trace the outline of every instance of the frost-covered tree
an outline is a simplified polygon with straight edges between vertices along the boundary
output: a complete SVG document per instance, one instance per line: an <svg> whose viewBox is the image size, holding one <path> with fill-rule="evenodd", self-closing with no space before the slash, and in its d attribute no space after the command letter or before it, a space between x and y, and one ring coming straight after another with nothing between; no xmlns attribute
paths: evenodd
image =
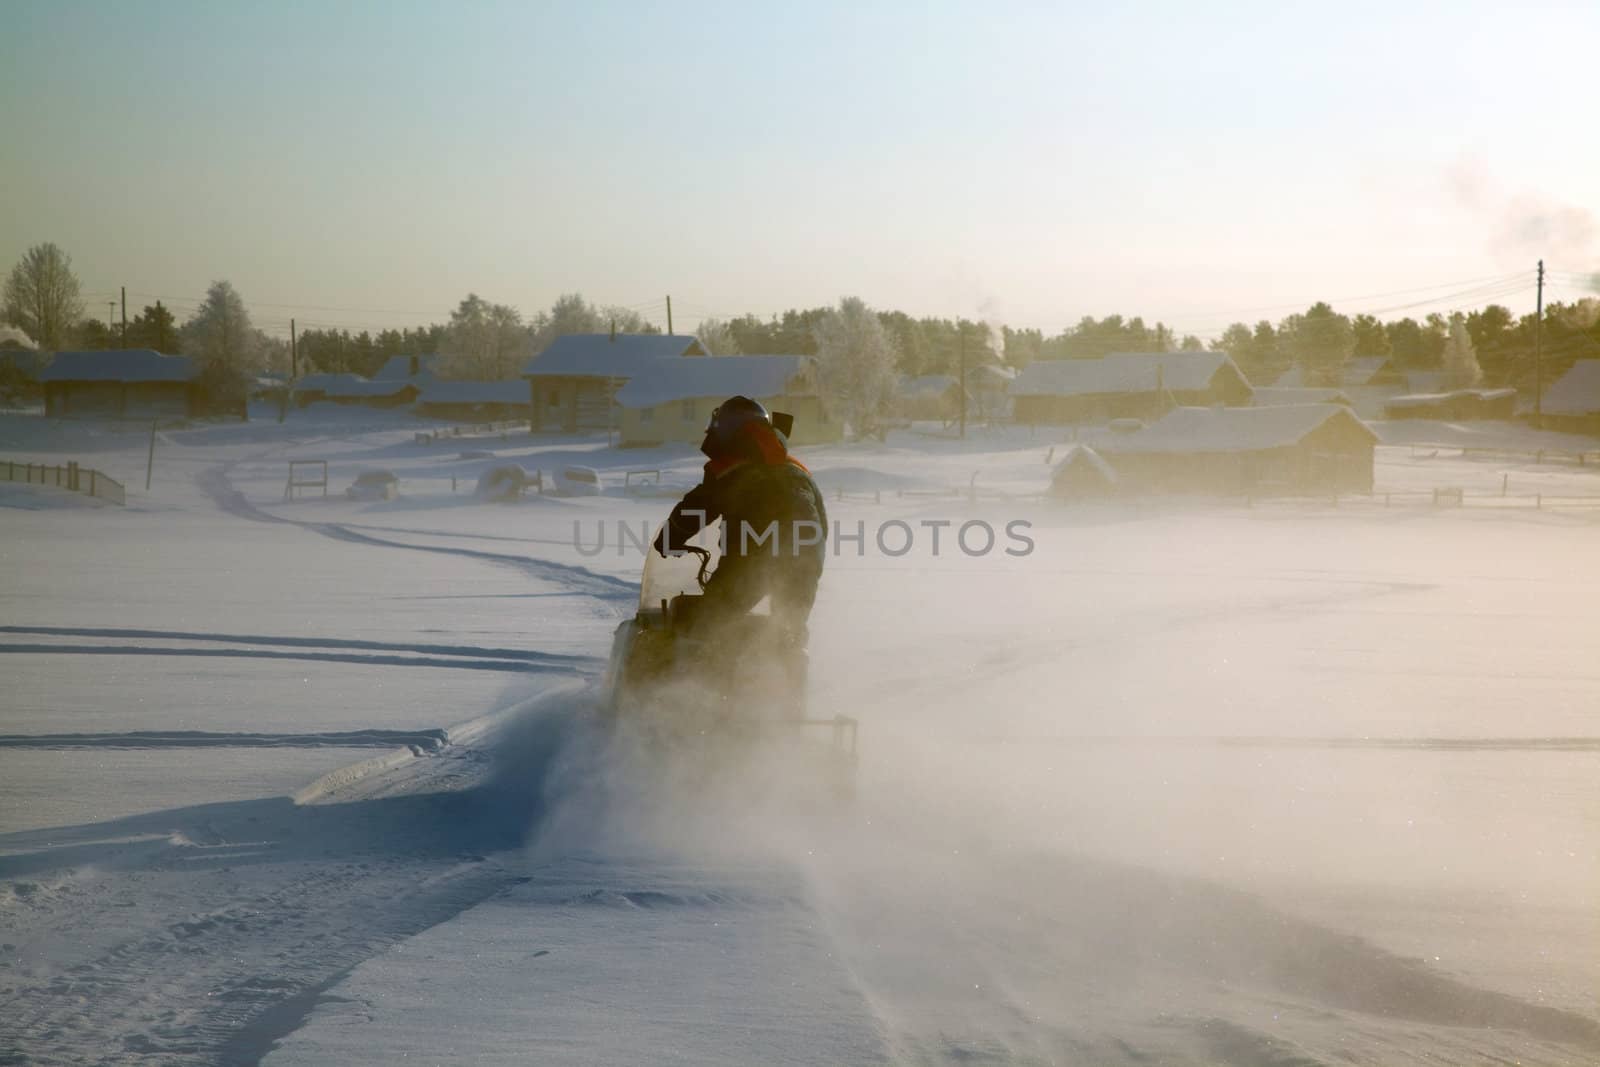
<svg viewBox="0 0 1600 1067"><path fill-rule="evenodd" d="M272 336L256 328L253 332L253 343L258 369L287 378L291 368L290 344L286 338Z"/></svg>
<svg viewBox="0 0 1600 1067"><path fill-rule="evenodd" d="M540 353L557 337L568 334L609 333L614 329L617 333L635 334L660 332L635 310L618 307L600 306L589 303L581 294L571 293L560 296L548 311L541 311L530 321L531 351L535 354Z"/></svg>
<svg viewBox="0 0 1600 1067"><path fill-rule="evenodd" d="M529 353L528 334L518 311L507 305L490 303L471 292L452 314L442 350L444 365L439 372L445 376L459 379L488 381L513 379Z"/></svg>
<svg viewBox="0 0 1600 1067"><path fill-rule="evenodd" d="M68 342L70 332L84 314L80 283L72 270L70 256L54 244L49 242L31 247L13 268L5 282L1 318L31 335L41 351L57 351Z"/></svg>
<svg viewBox="0 0 1600 1067"><path fill-rule="evenodd" d="M882 413L887 409L895 390L897 351L893 339L885 329L878 315L857 297L845 297L813 327L820 383L824 397L859 438L879 433Z"/></svg>
<svg viewBox="0 0 1600 1067"><path fill-rule="evenodd" d="M1480 382L1482 375L1474 344L1468 330L1465 317L1460 313L1455 313L1450 316L1442 357L1443 383L1447 389L1464 389L1474 387Z"/></svg>
<svg viewBox="0 0 1600 1067"><path fill-rule="evenodd" d="M257 335L241 296L228 280L219 280L212 283L203 302L182 328L182 342L185 353L239 375L253 374L258 368Z"/></svg>
<svg viewBox="0 0 1600 1067"><path fill-rule="evenodd" d="M697 337L710 356L728 356L741 354L739 346L732 330L726 322L716 318L707 318L702 320L696 332Z"/></svg>

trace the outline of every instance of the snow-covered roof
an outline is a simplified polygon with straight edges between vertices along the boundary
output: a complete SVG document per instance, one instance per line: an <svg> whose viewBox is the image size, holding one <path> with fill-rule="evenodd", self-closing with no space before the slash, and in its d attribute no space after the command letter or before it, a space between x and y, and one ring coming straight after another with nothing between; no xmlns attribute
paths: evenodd
<svg viewBox="0 0 1600 1067"><path fill-rule="evenodd" d="M1108 438L1102 445L1106 450L1124 453L1217 453L1248 452L1294 445L1331 420L1348 419L1376 443L1377 436L1345 406L1333 404L1287 405L1283 406L1208 408L1180 407L1143 429L1123 437Z"/></svg>
<svg viewBox="0 0 1600 1067"><path fill-rule="evenodd" d="M1413 371L1405 373L1405 386L1408 393L1416 395L1444 392L1447 378L1446 372L1438 370L1429 371Z"/></svg>
<svg viewBox="0 0 1600 1067"><path fill-rule="evenodd" d="M1388 357L1374 356L1367 356L1350 359L1341 370L1340 381L1342 389L1370 385L1372 381L1389 363ZM1306 388L1304 376L1299 366L1293 366L1281 374L1273 383L1274 388Z"/></svg>
<svg viewBox="0 0 1600 1067"><path fill-rule="evenodd" d="M528 384L522 379L507 381L446 381L430 380L421 385L419 402L423 404L494 404L527 405L531 402Z"/></svg>
<svg viewBox="0 0 1600 1067"><path fill-rule="evenodd" d="M1391 397L1385 403L1385 409L1423 408L1447 404L1469 399L1484 402L1503 399L1517 395L1514 388L1498 388L1496 389L1464 389L1441 392L1409 394Z"/></svg>
<svg viewBox="0 0 1600 1067"><path fill-rule="evenodd" d="M1257 387L1253 390L1252 403L1257 406L1296 404L1349 404L1350 400L1342 390L1331 388L1295 387L1270 386L1272 387Z"/></svg>
<svg viewBox="0 0 1600 1067"><path fill-rule="evenodd" d="M655 361L641 368L616 394L617 404L629 408L641 408L688 398L725 398L741 395L753 398L774 397L789 393L792 386L798 386L805 394L813 391L810 382L795 383L794 379L808 371L812 359L798 355L748 355L677 360Z"/></svg>
<svg viewBox="0 0 1600 1067"><path fill-rule="evenodd" d="M1059 478L1071 468L1085 466L1093 470L1108 484L1115 484L1118 480L1114 470L1100 454L1091 447L1081 444L1072 444L1064 454L1062 458L1054 467L1052 479Z"/></svg>
<svg viewBox="0 0 1600 1067"><path fill-rule="evenodd" d="M158 382L190 382L197 376L198 368L194 361L184 356L166 355L147 349L58 352L39 375L40 382L85 382L89 381L131 383Z"/></svg>
<svg viewBox="0 0 1600 1067"><path fill-rule="evenodd" d="M408 388L417 388L414 382L406 380L372 381L350 373L334 373L305 376L296 383L294 391L302 393L318 393L331 398L388 398L396 396Z"/></svg>
<svg viewBox="0 0 1600 1067"><path fill-rule="evenodd" d="M986 364L970 368L967 372L967 378L970 384L975 378L981 382L985 380L991 383L1000 384L1008 383L1016 378L1017 373L1014 369L996 364Z"/></svg>
<svg viewBox="0 0 1600 1067"><path fill-rule="evenodd" d="M1560 415L1584 415L1600 413L1600 359L1577 360L1569 370L1546 389L1541 402L1541 413Z"/></svg>
<svg viewBox="0 0 1600 1067"><path fill-rule="evenodd" d="M1204 390L1224 367L1243 378L1225 351L1168 353L1114 353L1100 358L1040 360L1030 364L1009 384L1009 392L1014 396L1034 396L1110 395L1149 392L1156 389L1158 380L1165 389L1176 391Z"/></svg>
<svg viewBox="0 0 1600 1067"><path fill-rule="evenodd" d="M372 380L391 380L412 378L412 360L417 360L417 377L433 373L441 357L435 353L421 355L397 355L389 357L379 370L372 376Z"/></svg>
<svg viewBox="0 0 1600 1067"><path fill-rule="evenodd" d="M697 338L688 335L568 334L557 338L540 354L523 366L522 377L563 376L630 378L642 367L656 360L684 356L706 356L706 351Z"/></svg>
<svg viewBox="0 0 1600 1067"><path fill-rule="evenodd" d="M1347 387L1363 386L1369 384L1371 380L1388 362L1388 358L1380 356L1355 357L1347 363L1342 376L1342 384Z"/></svg>
<svg viewBox="0 0 1600 1067"><path fill-rule="evenodd" d="M903 396L909 397L918 396L941 396L949 390L956 387L956 377L949 375L926 375L902 379L898 387L898 392Z"/></svg>

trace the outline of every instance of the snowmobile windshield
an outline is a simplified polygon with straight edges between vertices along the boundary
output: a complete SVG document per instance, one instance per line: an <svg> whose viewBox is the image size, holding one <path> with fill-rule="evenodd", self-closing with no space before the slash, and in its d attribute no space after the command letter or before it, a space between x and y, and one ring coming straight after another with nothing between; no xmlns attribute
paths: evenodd
<svg viewBox="0 0 1600 1067"><path fill-rule="evenodd" d="M652 549L647 551L641 579L640 604L641 609L659 608L662 602L681 594L697 595L702 591L698 577L702 558L698 554L690 552L663 557ZM720 518L696 536L691 543L707 548L712 553L707 572L714 568L718 555L717 550L721 526Z"/></svg>

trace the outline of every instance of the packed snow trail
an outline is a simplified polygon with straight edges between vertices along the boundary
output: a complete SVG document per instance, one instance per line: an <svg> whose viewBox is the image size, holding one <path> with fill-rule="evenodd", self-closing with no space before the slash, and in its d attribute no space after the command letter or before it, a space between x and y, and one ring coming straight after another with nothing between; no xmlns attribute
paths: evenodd
<svg viewBox="0 0 1600 1067"><path fill-rule="evenodd" d="M196 484L219 508L238 517L260 522L281 523L301 528L341 541L420 552L439 553L511 567L531 577L548 581L567 589L613 603L629 603L637 598L637 586L616 576L596 573L585 568L531 557L453 546L428 545L385 538L359 531L346 524L298 520L271 514L255 506L229 481L228 471L238 460L207 469L196 475Z"/></svg>
<svg viewBox="0 0 1600 1067"><path fill-rule="evenodd" d="M283 797L195 806L88 825L0 835L0 931L8 974L0 988L0 1048L25 1050L28 1063L256 1063L274 1025L292 1026L281 1005L322 987L370 955L507 889L523 876L516 852L539 815L540 760L551 758L575 705L568 691L522 710L548 722L550 745L540 752L522 748L524 780L496 776L485 730L474 744L448 745L389 771L337 785L307 805ZM86 907L98 917L92 925L82 923Z"/></svg>

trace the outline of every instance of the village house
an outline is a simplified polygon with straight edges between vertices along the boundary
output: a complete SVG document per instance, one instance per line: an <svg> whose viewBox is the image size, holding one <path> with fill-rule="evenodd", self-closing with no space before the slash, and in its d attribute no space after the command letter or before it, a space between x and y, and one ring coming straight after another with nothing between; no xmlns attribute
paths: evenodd
<svg viewBox="0 0 1600 1067"><path fill-rule="evenodd" d="M797 355L753 355L684 360L660 360L641 368L616 393L621 446L642 446L671 442L700 443L713 410L730 396L743 395L759 401L770 410L790 413L795 418L791 444L801 445L840 440L842 425L829 417L818 395L813 359Z"/></svg>
<svg viewBox="0 0 1600 1067"><path fill-rule="evenodd" d="M1348 359L1339 370L1335 382L1318 384L1308 381L1304 371L1298 365L1285 370L1272 384L1275 388L1327 388L1350 389L1369 387L1405 387L1405 378L1393 365L1389 357L1377 356L1362 356Z"/></svg>
<svg viewBox="0 0 1600 1067"><path fill-rule="evenodd" d="M528 388L523 381L441 381L425 378L421 382L415 413L422 416L470 422L525 420L532 418Z"/></svg>
<svg viewBox="0 0 1600 1067"><path fill-rule="evenodd" d="M39 376L43 368L49 361L48 355L22 347L14 342L9 342L9 346L0 346L0 403L15 403L36 400L41 393Z"/></svg>
<svg viewBox="0 0 1600 1067"><path fill-rule="evenodd" d="M618 390L642 369L662 360L675 360L679 357L707 357L707 352L696 337L683 335L617 334L563 334L524 366L521 376L529 382L532 431L575 432L580 429L609 429L614 422L613 402Z"/></svg>
<svg viewBox="0 0 1600 1067"><path fill-rule="evenodd" d="M1153 424L1126 435L1109 437L1098 445L1124 485L1146 491L1238 494L1371 492L1376 434L1347 408L1333 403L1258 407L1210 408L1177 408Z"/></svg>
<svg viewBox="0 0 1600 1067"><path fill-rule="evenodd" d="M1254 387L1251 401L1252 406L1276 406L1306 404L1337 404L1351 408L1352 402L1344 390L1336 388L1298 387L1276 386Z"/></svg>
<svg viewBox="0 0 1600 1067"><path fill-rule="evenodd" d="M1175 405L1243 405L1251 403L1251 385L1225 352L1178 352L1174 353L1116 353L1099 358L1042 360L1029 364L1009 385L1014 421L1027 424L1103 421L1119 418L1154 418Z"/></svg>
<svg viewBox="0 0 1600 1067"><path fill-rule="evenodd" d="M972 367L966 372L965 381L968 394L968 417L989 420L1003 419L1010 415L1012 404L1010 388L1017 375L1015 369L991 363Z"/></svg>
<svg viewBox="0 0 1600 1067"><path fill-rule="evenodd" d="M382 408L402 407L414 403L420 394L420 387L409 379L370 380L351 373L310 374L294 384L293 398L297 406L304 407L315 402L330 402L343 405L355 405Z"/></svg>
<svg viewBox="0 0 1600 1067"><path fill-rule="evenodd" d="M905 378L898 383L892 403L892 413L897 418L909 421L937 421L948 423L958 418L961 404L961 391L955 375L925 375Z"/></svg>
<svg viewBox="0 0 1600 1067"><path fill-rule="evenodd" d="M58 352L37 376L45 395L45 414L52 417L89 416L150 419L193 416L199 406L198 367L189 357L161 354L149 349Z"/></svg>
<svg viewBox="0 0 1600 1067"><path fill-rule="evenodd" d="M1547 428L1587 434L1600 435L1600 359L1577 360L1568 371L1545 389L1541 403L1542 421Z"/></svg>
<svg viewBox="0 0 1600 1067"><path fill-rule="evenodd" d="M411 354L390 356L372 377L373 381L415 380L420 385L427 380L431 380L441 359L438 354Z"/></svg>

